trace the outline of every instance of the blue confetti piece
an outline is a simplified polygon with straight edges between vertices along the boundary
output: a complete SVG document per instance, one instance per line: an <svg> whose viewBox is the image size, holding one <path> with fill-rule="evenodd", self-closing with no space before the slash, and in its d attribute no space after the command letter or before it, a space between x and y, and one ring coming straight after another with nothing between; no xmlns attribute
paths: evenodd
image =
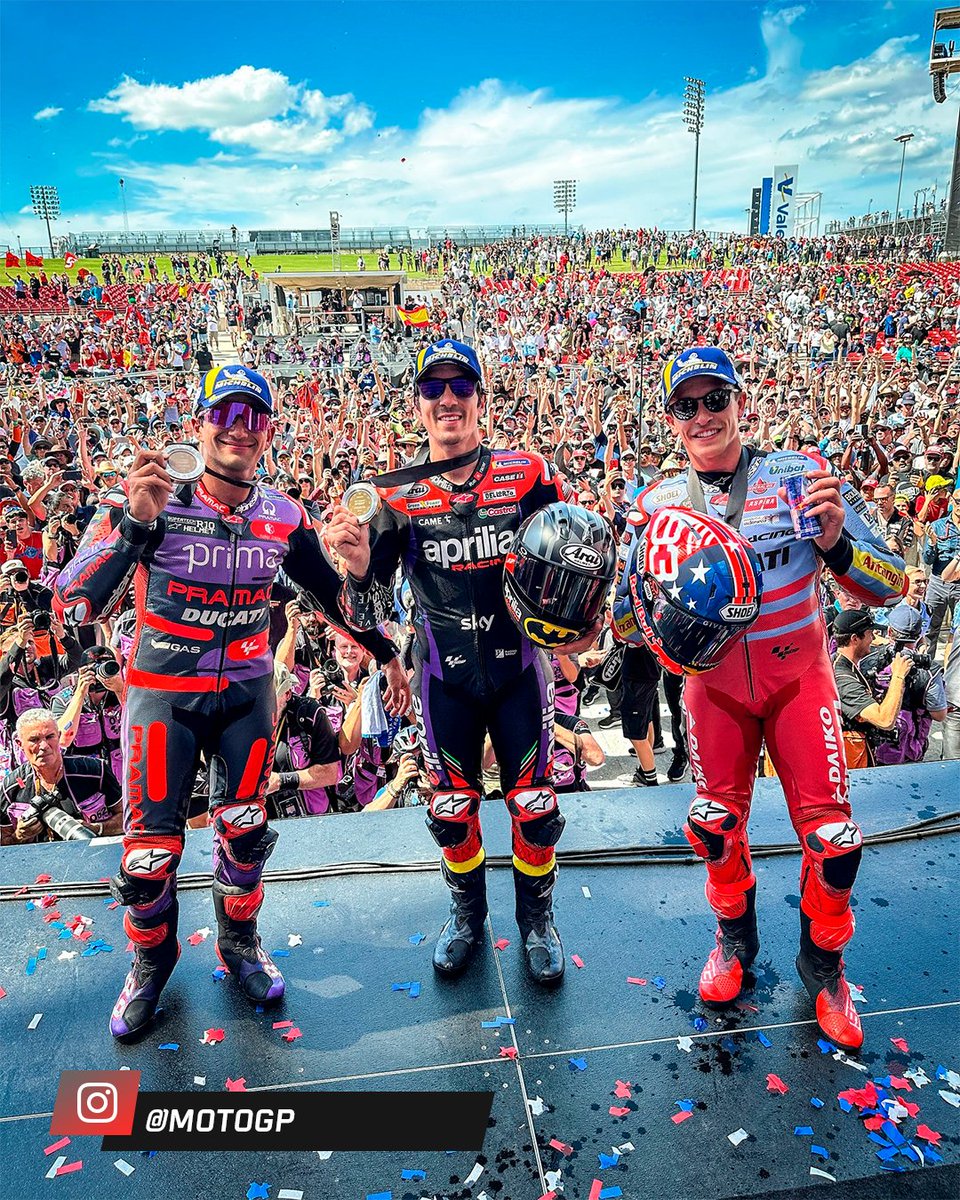
<svg viewBox="0 0 960 1200"><path fill-rule="evenodd" d="M821 1109L824 1107L824 1103L821 1098L816 1097L812 1097L810 1101L811 1106L817 1109Z"/></svg>
<svg viewBox="0 0 960 1200"><path fill-rule="evenodd" d="M366 1200L392 1200L392 1191L384 1191L382 1192L366 1194Z"/></svg>
<svg viewBox="0 0 960 1200"><path fill-rule="evenodd" d="M99 946L93 945L88 947L81 952L81 957L86 958L96 956L99 952Z"/></svg>
<svg viewBox="0 0 960 1200"><path fill-rule="evenodd" d="M876 1155L882 1162L888 1162L899 1154L899 1149L895 1145L876 1151Z"/></svg>
<svg viewBox="0 0 960 1200"><path fill-rule="evenodd" d="M927 1162L942 1163L944 1159L934 1150L929 1146L923 1149L924 1158Z"/></svg>
<svg viewBox="0 0 960 1200"><path fill-rule="evenodd" d="M72 930L65 928L63 928L58 936L58 940L73 938Z"/></svg>
<svg viewBox="0 0 960 1200"><path fill-rule="evenodd" d="M419 945L425 940L426 936L423 932L419 932L409 936L408 941L413 945Z"/></svg>
<svg viewBox="0 0 960 1200"><path fill-rule="evenodd" d="M112 953L114 950L114 946L104 943L99 946L99 950L102 952Z"/></svg>
<svg viewBox="0 0 960 1200"><path fill-rule="evenodd" d="M226 969L222 967L218 967L212 971L212 977L216 980L221 980L225 977L226 973Z"/></svg>
<svg viewBox="0 0 960 1200"><path fill-rule="evenodd" d="M935 1074L935 1078L939 1080L944 1080L947 1078L948 1070L943 1064L938 1064Z"/></svg>
<svg viewBox="0 0 960 1200"><path fill-rule="evenodd" d="M731 1053L736 1052L737 1046L732 1037L726 1037L721 1040L721 1047Z"/></svg>
<svg viewBox="0 0 960 1200"><path fill-rule="evenodd" d="M697 1016L693 1018L693 1026L699 1033L708 1029L708 1023L702 1016Z"/></svg>
<svg viewBox="0 0 960 1200"><path fill-rule="evenodd" d="M598 1155L599 1165L600 1169L608 1169L617 1165L620 1156L618 1152L615 1152L611 1155L600 1153Z"/></svg>
<svg viewBox="0 0 960 1200"><path fill-rule="evenodd" d="M35 972L37 967L37 960L36 956L33 956L28 959L25 970L25 974L28 976L32 976Z"/></svg>
<svg viewBox="0 0 960 1200"><path fill-rule="evenodd" d="M891 1144L887 1139L875 1131L870 1131L868 1134L868 1139L885 1148L890 1148Z"/></svg>
<svg viewBox="0 0 960 1200"><path fill-rule="evenodd" d="M832 1043L824 1039L818 1039L817 1044L822 1054L829 1054L837 1052L837 1047Z"/></svg>
<svg viewBox="0 0 960 1200"><path fill-rule="evenodd" d="M400 982L391 984L391 992L405 991L409 991L412 986L412 982Z"/></svg>
<svg viewBox="0 0 960 1200"><path fill-rule="evenodd" d="M254 1010L256 1014L261 1014L265 1011L263 1004L257 1004Z"/></svg>
<svg viewBox="0 0 960 1200"><path fill-rule="evenodd" d="M59 920L51 923L51 928L59 930L63 930L66 929L65 923Z"/></svg>
<svg viewBox="0 0 960 1200"><path fill-rule="evenodd" d="M290 956L290 949L276 949L271 952L273 957L286 957Z"/></svg>
<svg viewBox="0 0 960 1200"><path fill-rule="evenodd" d="M426 1171L419 1169L405 1169L401 1171L401 1180L426 1180Z"/></svg>
<svg viewBox="0 0 960 1200"><path fill-rule="evenodd" d="M844 1098L838 1096L838 1104L842 1111L848 1113L852 1110L852 1106L851 1102Z"/></svg>
<svg viewBox="0 0 960 1200"><path fill-rule="evenodd" d="M181 1048L179 1043L169 1042L171 1043L165 1043L158 1046L158 1050L162 1050L177 1051Z"/></svg>
<svg viewBox="0 0 960 1200"><path fill-rule="evenodd" d="M491 1020L487 1021L481 1021L481 1028L499 1028L499 1024L498 1020Z"/></svg>
<svg viewBox="0 0 960 1200"><path fill-rule="evenodd" d="M766 1048L772 1048L772 1043L763 1032L757 1031L756 1037L758 1042Z"/></svg>
<svg viewBox="0 0 960 1200"><path fill-rule="evenodd" d="M329 900L319 900L312 902L314 907L318 908L322 908L329 907L331 903Z"/></svg>
<svg viewBox="0 0 960 1200"><path fill-rule="evenodd" d="M663 977L658 975L652 979L653 985L659 990L664 990L666 986L666 981Z"/></svg>
<svg viewBox="0 0 960 1200"><path fill-rule="evenodd" d="M889 1163L885 1163L881 1165L881 1170L900 1173L904 1172L906 1168L900 1165Z"/></svg>
<svg viewBox="0 0 960 1200"><path fill-rule="evenodd" d="M878 1087L889 1088L891 1087L891 1079L889 1075L888 1076L875 1078L873 1081Z"/></svg>
<svg viewBox="0 0 960 1200"><path fill-rule="evenodd" d="M681 1111L692 1112L694 1107L695 1103L691 1098L675 1101L676 1108L677 1106Z"/></svg>
<svg viewBox="0 0 960 1200"><path fill-rule="evenodd" d="M45 960L47 956L47 947L42 947L38 950L37 957L37 961L41 962Z"/></svg>
<svg viewBox="0 0 960 1200"><path fill-rule="evenodd" d="M810 1150L811 1154L819 1156L822 1160L829 1160L829 1152L823 1147L812 1143Z"/></svg>
<svg viewBox="0 0 960 1200"><path fill-rule="evenodd" d="M881 1125L881 1129L893 1145L900 1147L906 1145L906 1140L893 1122L889 1120L885 1120Z"/></svg>
<svg viewBox="0 0 960 1200"><path fill-rule="evenodd" d="M794 1129L794 1136L812 1136L814 1131L812 1127L808 1126L796 1126Z"/></svg>
<svg viewBox="0 0 960 1200"><path fill-rule="evenodd" d="M421 985L419 981L415 981L410 985L409 994L410 998L415 999L419 997L421 990Z"/></svg>
<svg viewBox="0 0 960 1200"><path fill-rule="evenodd" d="M579 1058L570 1058L568 1061L570 1070L574 1072L583 1071L587 1068L587 1060L581 1057Z"/></svg>
<svg viewBox="0 0 960 1200"><path fill-rule="evenodd" d="M261 1183L251 1182L246 1195L247 1200L269 1200L269 1191L270 1185L266 1183Z"/></svg>
<svg viewBox="0 0 960 1200"><path fill-rule="evenodd" d="M619 1186L611 1186L602 1189L598 1194L598 1200L615 1200L623 1195L622 1190Z"/></svg>
<svg viewBox="0 0 960 1200"><path fill-rule="evenodd" d="M911 1161L919 1163L921 1159L915 1148L908 1143L908 1144L901 1148L901 1154L906 1157Z"/></svg>
<svg viewBox="0 0 960 1200"><path fill-rule="evenodd" d="M32 900L27 900L25 907L27 911L32 911L36 910L36 903Z"/></svg>

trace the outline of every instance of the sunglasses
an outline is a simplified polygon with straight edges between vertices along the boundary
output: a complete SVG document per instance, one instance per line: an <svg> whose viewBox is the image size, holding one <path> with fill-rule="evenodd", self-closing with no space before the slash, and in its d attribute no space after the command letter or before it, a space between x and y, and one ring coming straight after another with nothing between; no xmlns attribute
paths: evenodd
<svg viewBox="0 0 960 1200"><path fill-rule="evenodd" d="M621 483L616 483L611 485L611 491L625 491L625 485Z"/></svg>
<svg viewBox="0 0 960 1200"><path fill-rule="evenodd" d="M698 398L692 397L682 397L667 405L665 412L681 422L690 421L696 415L701 402L707 411L715 414L725 411L729 405L734 393L729 389L717 388Z"/></svg>
<svg viewBox="0 0 960 1200"><path fill-rule="evenodd" d="M100 477L104 479L109 478L117 478L118 472L114 470L100 472Z"/></svg>
<svg viewBox="0 0 960 1200"><path fill-rule="evenodd" d="M449 379L428 378L417 382L417 388L422 398L429 401L435 401L440 399L444 392L448 388L457 399L468 399L475 394L477 386L476 381L462 377L456 377Z"/></svg>
<svg viewBox="0 0 960 1200"><path fill-rule="evenodd" d="M269 429L271 418L269 414L256 410L250 405L242 402L234 401L228 401L207 409L204 413L206 420L220 428L230 429L239 418L249 432L258 433Z"/></svg>

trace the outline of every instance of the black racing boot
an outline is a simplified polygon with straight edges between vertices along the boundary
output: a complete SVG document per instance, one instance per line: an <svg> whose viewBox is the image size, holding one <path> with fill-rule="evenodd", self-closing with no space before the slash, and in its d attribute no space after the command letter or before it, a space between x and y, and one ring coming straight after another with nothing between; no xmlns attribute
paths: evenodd
<svg viewBox="0 0 960 1200"><path fill-rule="evenodd" d="M755 910L756 888L755 882L744 894L747 904L745 915L737 918L718 918L717 943L700 974L699 995L704 1002L715 1005L724 1005L736 1000L742 990L745 970L751 966L759 950L759 940Z"/></svg>
<svg viewBox="0 0 960 1200"><path fill-rule="evenodd" d="M178 903L175 895L158 914L136 917L128 909L123 927L134 942L134 959L112 1013L109 1024L113 1037L123 1040L136 1038L151 1024L157 1011L162 991L169 979L180 955L180 945L176 935L178 919ZM140 939L155 937L160 929L165 929L164 936L153 945L146 944Z"/></svg>
<svg viewBox="0 0 960 1200"><path fill-rule="evenodd" d="M816 945L810 934L810 918L801 912L801 929L800 950L796 962L797 970L815 1007L817 1022L825 1037L839 1047L856 1050L863 1045L863 1030L844 973L844 964L840 951L824 949Z"/></svg>
<svg viewBox="0 0 960 1200"><path fill-rule="evenodd" d="M452 870L445 861L441 864L443 877L452 894L451 915L442 928L435 947L432 961L434 968L440 975L450 978L456 977L467 967L482 941L484 924L487 914L484 864L462 874Z"/></svg>
<svg viewBox="0 0 960 1200"><path fill-rule="evenodd" d="M247 998L258 1004L273 1004L283 996L285 988L283 977L270 956L262 947L257 930L257 916L262 898L262 891L259 886L254 892L242 892L225 885L215 878L212 890L219 931L216 947L217 956L222 964L237 981Z"/></svg>
<svg viewBox="0 0 960 1200"><path fill-rule="evenodd" d="M546 986L555 986L561 982L565 969L564 950L553 919L552 894L557 875L556 866L546 875L530 876L513 867L516 897L516 919L524 945L525 959L528 972L537 983Z"/></svg>

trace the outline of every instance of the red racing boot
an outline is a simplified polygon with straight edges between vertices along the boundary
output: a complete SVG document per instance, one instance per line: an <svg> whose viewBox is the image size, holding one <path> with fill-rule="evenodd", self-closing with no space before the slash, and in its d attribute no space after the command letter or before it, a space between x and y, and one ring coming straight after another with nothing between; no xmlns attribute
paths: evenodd
<svg viewBox="0 0 960 1200"><path fill-rule="evenodd" d="M745 970L753 963L759 950L759 943L755 907L756 883L744 893L747 904L746 912L739 918L718 918L717 943L702 970L699 983L699 994L703 1002L714 1005L724 1005L736 1000L742 990Z"/></svg>
<svg viewBox="0 0 960 1200"><path fill-rule="evenodd" d="M843 960L840 951L822 949L815 944L809 934L809 919L802 915L801 949L796 961L798 973L814 1004L817 1022L825 1038L841 1048L848 1050L859 1050L863 1043L863 1031L844 972Z"/></svg>

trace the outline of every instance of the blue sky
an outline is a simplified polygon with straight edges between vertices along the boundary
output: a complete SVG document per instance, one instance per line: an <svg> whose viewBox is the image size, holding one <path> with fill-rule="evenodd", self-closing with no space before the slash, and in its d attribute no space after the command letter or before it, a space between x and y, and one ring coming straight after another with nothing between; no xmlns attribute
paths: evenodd
<svg viewBox="0 0 960 1200"><path fill-rule="evenodd" d="M799 190L822 192L824 218L894 207L899 161L896 133L914 131L907 155L902 205L913 203L914 189L935 183L944 195L956 123L957 90L942 107L933 103L926 67L934 7L916 3L617 3L516 0L511 3L352 2L100 3L5 0L0 8L2 140L0 243L40 244L46 237L28 208L31 183L57 184L61 198L60 232L123 227L118 179L124 178L131 228L220 227L326 227L328 209L337 208L346 227L552 220L552 180L564 176L578 179L577 220L594 227L624 224L684 228L690 221L694 140L680 121L684 74L701 76L707 85L706 122L701 147L699 225L709 228L742 228L751 190L775 165L799 163ZM28 49L42 46L41 66Z"/></svg>

